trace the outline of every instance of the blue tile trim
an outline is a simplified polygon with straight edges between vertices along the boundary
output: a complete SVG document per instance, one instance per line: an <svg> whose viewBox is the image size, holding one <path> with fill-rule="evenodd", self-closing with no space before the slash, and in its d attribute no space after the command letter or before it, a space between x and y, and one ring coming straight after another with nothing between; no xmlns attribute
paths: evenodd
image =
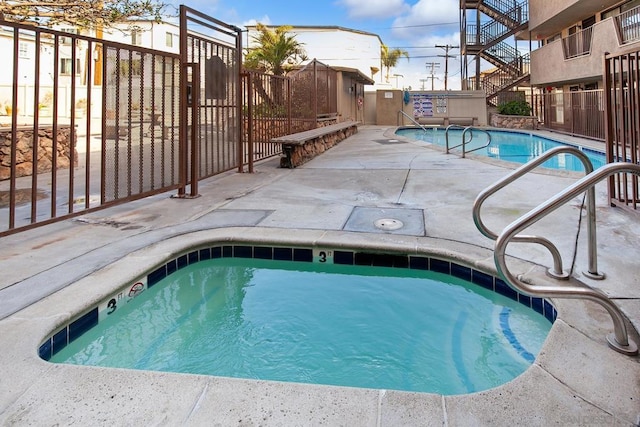
<svg viewBox="0 0 640 427"><path fill-rule="evenodd" d="M521 294L509 286L501 279L469 267L445 260L430 257L358 252L343 250L333 250L333 264L406 268L420 270L428 270L446 274L463 279L489 290L496 292L531 308L553 323L557 317L557 311L549 301ZM172 273L183 267L205 260L226 257L269 259L285 261L313 262L313 249L305 248L236 245L225 245L195 250L170 260L147 275L147 286L152 287ZM38 349L39 356L44 360L48 360L68 344L99 323L97 306L80 317L57 331L43 342Z"/></svg>
<svg viewBox="0 0 640 427"><path fill-rule="evenodd" d="M175 259L166 263L167 276L177 271L177 260Z"/></svg>
<svg viewBox="0 0 640 427"><path fill-rule="evenodd" d="M373 262L374 254L368 253L364 253L358 252L353 255L353 265L364 266L372 266ZM334 261L335 259L335 252L334 254Z"/></svg>
<svg viewBox="0 0 640 427"><path fill-rule="evenodd" d="M468 267L463 266L453 263L451 263L451 275L470 282L472 278L472 269Z"/></svg>
<svg viewBox="0 0 640 427"><path fill-rule="evenodd" d="M447 274L451 274L451 262L432 258L430 260L430 270L436 272Z"/></svg>
<svg viewBox="0 0 640 427"><path fill-rule="evenodd" d="M69 343L73 341L85 332L98 324L98 308L96 307L87 313L76 320L69 325L69 330L68 337Z"/></svg>
<svg viewBox="0 0 640 427"><path fill-rule="evenodd" d="M409 257L404 255L395 255L391 256L393 259L393 264L392 266L396 268L408 268L409 266Z"/></svg>
<svg viewBox="0 0 640 427"><path fill-rule="evenodd" d="M484 288L493 291L494 289L494 277L490 275L476 270L472 270L471 282Z"/></svg>
<svg viewBox="0 0 640 427"><path fill-rule="evenodd" d="M209 248L205 248L207 249L202 249L199 251L199 255L200 261L211 259L211 249Z"/></svg>
<svg viewBox="0 0 640 427"><path fill-rule="evenodd" d="M234 257L239 258L253 258L253 251L251 246L234 246L233 255Z"/></svg>
<svg viewBox="0 0 640 427"><path fill-rule="evenodd" d="M350 265L354 265L354 252L350 251L340 251L336 250L335 252L334 250L334 264Z"/></svg>
<svg viewBox="0 0 640 427"><path fill-rule="evenodd" d="M177 258L177 268L180 269L184 268L184 267L188 266L188 260L187 255L184 255Z"/></svg>
<svg viewBox="0 0 640 427"><path fill-rule="evenodd" d="M410 256L409 259L409 269L429 270L429 258L427 257L415 256Z"/></svg>
<svg viewBox="0 0 640 427"><path fill-rule="evenodd" d="M495 292L496 292L513 300L518 301L518 292L505 283L502 279L496 278L495 283Z"/></svg>
<svg viewBox="0 0 640 427"><path fill-rule="evenodd" d="M40 357L41 358L46 361L49 361L52 355L52 338L48 338L39 348L38 352Z"/></svg>
<svg viewBox="0 0 640 427"><path fill-rule="evenodd" d="M285 248L275 247L274 250L274 254L273 259L276 260L285 261L289 261L293 260L293 249L291 248Z"/></svg>
<svg viewBox="0 0 640 427"><path fill-rule="evenodd" d="M52 340L52 355L54 355L64 348L68 343L68 327L64 327L64 328L60 330L55 334L53 335Z"/></svg>
<svg viewBox="0 0 640 427"><path fill-rule="evenodd" d="M293 259L294 261L303 262L313 262L313 252L311 249L295 248L294 247L293 254Z"/></svg>
<svg viewBox="0 0 640 427"><path fill-rule="evenodd" d="M269 247L265 247L257 246L255 247L254 248L254 258L261 259L265 259L272 260L273 258L273 249L275 248Z"/></svg>
<svg viewBox="0 0 640 427"><path fill-rule="evenodd" d="M147 285L149 288L156 284L167 276L166 267L166 265L163 265L147 275Z"/></svg>
<svg viewBox="0 0 640 427"><path fill-rule="evenodd" d="M219 247L212 247L211 250L211 258L213 259L217 259L223 257L223 248Z"/></svg>

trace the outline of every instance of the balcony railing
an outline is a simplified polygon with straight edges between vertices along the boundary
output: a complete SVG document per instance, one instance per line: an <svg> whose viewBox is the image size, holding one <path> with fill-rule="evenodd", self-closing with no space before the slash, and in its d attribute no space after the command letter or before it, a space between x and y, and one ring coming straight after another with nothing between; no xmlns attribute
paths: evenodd
<svg viewBox="0 0 640 427"><path fill-rule="evenodd" d="M636 7L620 14L615 17L616 26L619 32L621 41L623 44L635 41L640 40L640 6Z"/></svg>
<svg viewBox="0 0 640 427"><path fill-rule="evenodd" d="M578 57L590 54L592 42L593 27L589 27L585 29L562 39L563 46L564 58L567 59Z"/></svg>

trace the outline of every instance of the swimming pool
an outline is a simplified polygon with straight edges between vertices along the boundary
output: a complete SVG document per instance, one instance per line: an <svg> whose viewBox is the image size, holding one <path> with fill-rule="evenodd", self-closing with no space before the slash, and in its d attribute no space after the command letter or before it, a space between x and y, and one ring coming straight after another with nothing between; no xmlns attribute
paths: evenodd
<svg viewBox="0 0 640 427"><path fill-rule="evenodd" d="M491 136L491 144L486 147L473 152L473 153L501 160L520 163L524 164L552 148L567 144L547 138L528 133L497 130L487 130ZM397 135L420 141L436 144L445 147L445 128L428 128L427 132L417 128L401 128L396 131ZM582 162L574 156L563 153L543 163L543 167L560 170L575 171L585 171ZM592 162L594 170L606 164L605 154L581 146L582 150ZM483 146L487 140L483 132L475 132L472 140L467 146L467 151ZM450 129L449 134L450 147L460 144L463 130L459 129Z"/></svg>
<svg viewBox="0 0 640 427"><path fill-rule="evenodd" d="M420 256L390 255L316 249L225 245L192 251L169 262L126 287L51 336L40 346L40 357L55 362L179 372L296 382L456 394L467 393L494 387L515 378L531 365L557 314L547 301L518 294L501 281L485 273L444 260Z"/></svg>

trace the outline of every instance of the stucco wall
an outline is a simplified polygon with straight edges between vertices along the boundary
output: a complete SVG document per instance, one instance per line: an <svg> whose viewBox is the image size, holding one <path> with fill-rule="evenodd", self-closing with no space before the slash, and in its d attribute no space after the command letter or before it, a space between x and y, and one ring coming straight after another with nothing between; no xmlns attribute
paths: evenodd
<svg viewBox="0 0 640 427"><path fill-rule="evenodd" d="M615 22L612 17L593 25L593 35L590 54L565 60L562 45L562 40L557 40L531 52L531 84L542 86L581 80L601 80L602 76L603 59L606 52L617 53L635 46L640 48L640 42L629 43L623 46L619 44L615 26Z"/></svg>
<svg viewBox="0 0 640 427"><path fill-rule="evenodd" d="M397 121L398 111L403 109L403 92L400 90L378 90L376 93L376 125L384 125L395 126L399 123Z"/></svg>
<svg viewBox="0 0 640 427"><path fill-rule="evenodd" d="M476 119L478 125L487 125L486 94L482 91L411 91L408 104L404 102L404 93L398 90L392 91L379 90L377 98L377 110L378 124L389 125L397 125L398 110L402 109L406 114L421 121L434 120L433 124L444 124L445 119L450 119L453 124L456 120L465 118ZM411 121L405 118L400 124L412 125ZM395 96L391 99L384 96L390 91ZM421 110L416 115L416 109Z"/></svg>

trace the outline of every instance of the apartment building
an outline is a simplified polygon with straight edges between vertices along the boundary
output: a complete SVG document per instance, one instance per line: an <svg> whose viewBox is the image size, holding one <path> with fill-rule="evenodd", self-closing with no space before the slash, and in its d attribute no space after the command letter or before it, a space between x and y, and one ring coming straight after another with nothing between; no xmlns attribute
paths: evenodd
<svg viewBox="0 0 640 427"><path fill-rule="evenodd" d="M543 88L548 92L555 91L576 91L602 88L603 60L605 53L616 54L633 47L640 47L640 0L617 1L613 0L600 0L596 2L589 0L529 0L529 28L532 40L536 40L539 47L531 52L530 80L532 85Z"/></svg>

